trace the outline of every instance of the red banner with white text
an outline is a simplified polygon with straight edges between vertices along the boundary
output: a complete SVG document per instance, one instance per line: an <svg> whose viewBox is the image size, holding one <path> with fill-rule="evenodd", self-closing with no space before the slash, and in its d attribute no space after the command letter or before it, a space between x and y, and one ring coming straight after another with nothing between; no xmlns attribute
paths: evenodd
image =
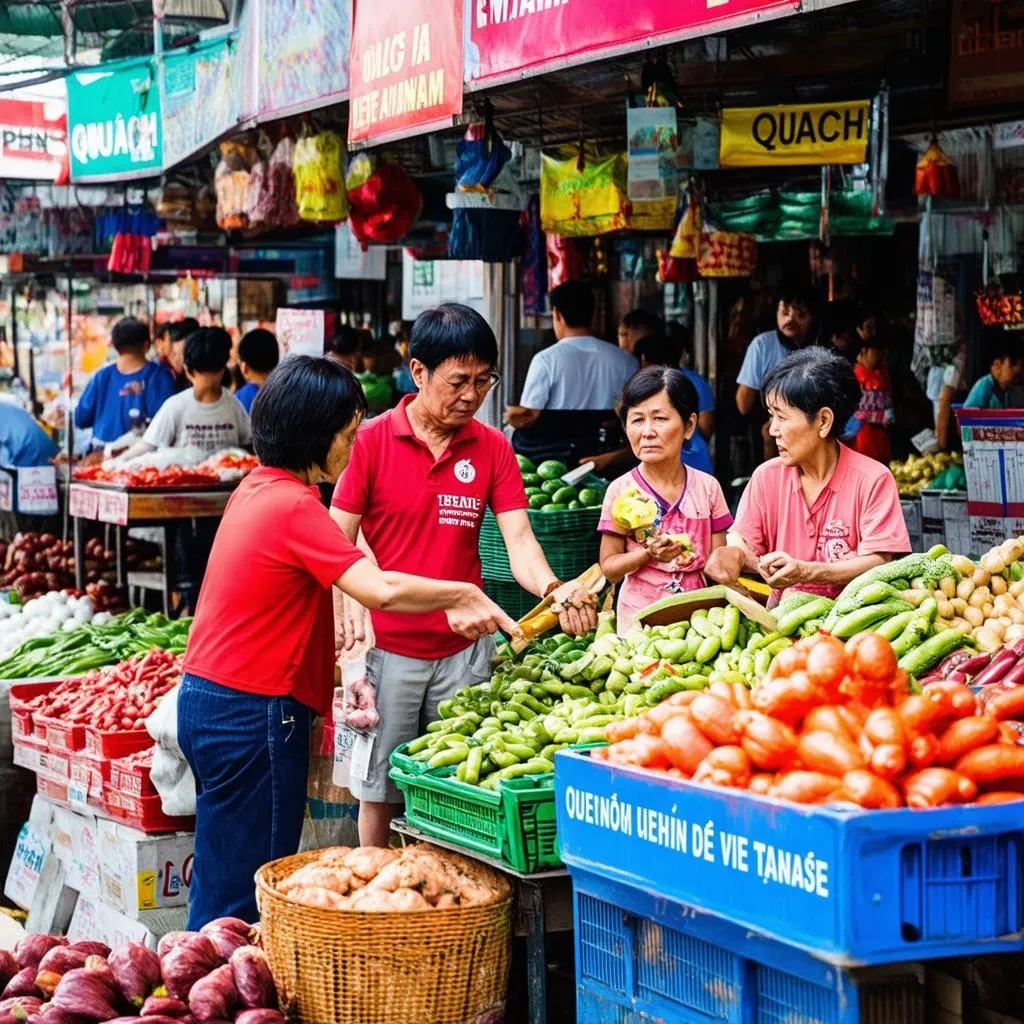
<svg viewBox="0 0 1024 1024"><path fill-rule="evenodd" d="M466 82L478 87L537 74L561 66L572 66L615 53L627 52L754 21L770 12L781 14L795 12L800 5L794 0L466 0L466 17L470 20L465 66Z"/></svg>
<svg viewBox="0 0 1024 1024"><path fill-rule="evenodd" d="M463 88L463 0L354 0L353 24L350 54L349 142L361 144L382 142L452 125L452 117L462 112Z"/></svg>

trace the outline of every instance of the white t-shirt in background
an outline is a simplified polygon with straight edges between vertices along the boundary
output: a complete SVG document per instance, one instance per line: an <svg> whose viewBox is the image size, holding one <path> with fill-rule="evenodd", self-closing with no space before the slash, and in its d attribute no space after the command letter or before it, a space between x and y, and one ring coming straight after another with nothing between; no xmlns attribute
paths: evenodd
<svg viewBox="0 0 1024 1024"><path fill-rule="evenodd" d="M234 395L225 391L215 403L201 403L196 398L192 388L167 399L145 432L144 441L156 447L196 447L212 454L225 448L247 446L251 443L250 420L244 408Z"/></svg>
<svg viewBox="0 0 1024 1024"><path fill-rule="evenodd" d="M625 384L639 369L636 358L613 344L591 336L578 336L564 339L534 355L529 367L520 402L523 407L536 410L613 410Z"/></svg>

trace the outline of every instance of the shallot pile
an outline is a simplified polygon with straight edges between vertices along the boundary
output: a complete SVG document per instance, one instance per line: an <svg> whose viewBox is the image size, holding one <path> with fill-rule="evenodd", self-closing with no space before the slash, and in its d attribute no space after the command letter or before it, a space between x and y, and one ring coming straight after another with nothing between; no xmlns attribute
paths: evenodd
<svg viewBox="0 0 1024 1024"><path fill-rule="evenodd" d="M206 925L199 933L173 932L161 939L157 952L133 941L112 950L101 942L86 941L70 944L66 938L33 934L23 937L12 953L0 952L0 1023L7 1024L197 1024L232 1021L236 1024L284 1024L273 979L263 951L256 944L259 931L236 918L223 918Z"/></svg>
<svg viewBox="0 0 1024 1024"><path fill-rule="evenodd" d="M295 902L318 908L361 911L408 912L490 905L508 898L511 889L502 875L466 857L420 842L398 850L372 847L324 849L318 856L277 883L277 890Z"/></svg>

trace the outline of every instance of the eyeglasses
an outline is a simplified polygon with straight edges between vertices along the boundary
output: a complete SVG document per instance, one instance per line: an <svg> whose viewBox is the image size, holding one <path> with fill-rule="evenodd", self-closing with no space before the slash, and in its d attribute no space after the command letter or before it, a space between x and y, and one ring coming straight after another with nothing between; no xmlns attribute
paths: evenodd
<svg viewBox="0 0 1024 1024"><path fill-rule="evenodd" d="M492 370L489 374L472 379L467 377L459 377L452 379L440 374L435 374L447 387L453 394L458 394L464 391L467 387L472 387L478 394L486 394L501 383L501 375Z"/></svg>

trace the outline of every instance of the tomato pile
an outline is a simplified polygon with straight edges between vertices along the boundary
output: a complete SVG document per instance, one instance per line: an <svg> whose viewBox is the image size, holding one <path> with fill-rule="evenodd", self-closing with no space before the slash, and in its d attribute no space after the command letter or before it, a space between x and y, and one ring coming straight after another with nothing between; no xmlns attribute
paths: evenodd
<svg viewBox="0 0 1024 1024"><path fill-rule="evenodd" d="M714 682L705 690L680 692L644 714L606 727L610 747L595 750L591 756L614 764L633 765L708 784L740 789L802 804L846 803L872 809L923 808L965 803L992 804L1024 799L1024 747L1017 746L1018 732L1008 721L1024 710L1024 702L1008 694L995 696L987 705L963 683L943 680L926 684L922 692L915 695L890 643L876 633L863 633L846 643L824 633L803 640L777 656L766 676L750 691L741 685Z"/></svg>
<svg viewBox="0 0 1024 1024"><path fill-rule="evenodd" d="M177 683L181 673L181 656L162 650L153 650L148 653L113 666L92 671L81 677L64 681L48 692L25 701L21 707L41 717L58 719L65 724L92 727L104 732L144 730L145 719L152 713L160 699Z"/></svg>
<svg viewBox="0 0 1024 1024"><path fill-rule="evenodd" d="M105 470L100 464L76 470L75 479L79 481L113 483L131 488L178 487L203 487L220 482L220 476L215 470L201 467L188 468L176 466L161 469L150 466L131 469Z"/></svg>

